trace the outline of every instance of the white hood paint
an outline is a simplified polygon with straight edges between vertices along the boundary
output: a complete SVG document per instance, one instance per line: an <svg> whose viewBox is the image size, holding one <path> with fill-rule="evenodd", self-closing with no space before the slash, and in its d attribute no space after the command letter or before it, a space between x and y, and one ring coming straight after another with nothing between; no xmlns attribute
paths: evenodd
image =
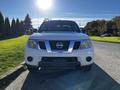
<svg viewBox="0 0 120 90"><path fill-rule="evenodd" d="M30 36L30 39L34 39L45 40L78 40L85 39L89 39L88 35L81 33L77 33L71 32L73 33L69 32L61 32L59 33L35 33Z"/></svg>

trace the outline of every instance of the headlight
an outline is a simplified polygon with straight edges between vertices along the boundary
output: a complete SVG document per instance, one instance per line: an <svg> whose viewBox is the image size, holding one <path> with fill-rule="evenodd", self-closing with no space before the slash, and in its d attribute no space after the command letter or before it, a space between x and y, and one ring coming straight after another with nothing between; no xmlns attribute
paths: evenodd
<svg viewBox="0 0 120 90"><path fill-rule="evenodd" d="M86 40L81 40L80 43L80 47L78 48L83 49L91 48L92 44L90 40L88 39L84 39Z"/></svg>
<svg viewBox="0 0 120 90"><path fill-rule="evenodd" d="M27 44L27 45L29 48L38 49L38 42L39 41L30 39Z"/></svg>

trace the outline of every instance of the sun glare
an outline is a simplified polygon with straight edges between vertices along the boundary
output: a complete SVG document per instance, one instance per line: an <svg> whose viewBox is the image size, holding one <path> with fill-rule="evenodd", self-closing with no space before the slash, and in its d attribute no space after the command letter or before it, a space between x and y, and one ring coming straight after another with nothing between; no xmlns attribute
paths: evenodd
<svg viewBox="0 0 120 90"><path fill-rule="evenodd" d="M53 0L37 0L37 6L42 10L47 10L51 8L53 3Z"/></svg>

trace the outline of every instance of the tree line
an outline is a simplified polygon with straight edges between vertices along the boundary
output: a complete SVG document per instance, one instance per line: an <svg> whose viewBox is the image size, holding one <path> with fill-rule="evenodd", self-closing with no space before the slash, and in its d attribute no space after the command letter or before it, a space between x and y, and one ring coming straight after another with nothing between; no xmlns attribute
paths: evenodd
<svg viewBox="0 0 120 90"><path fill-rule="evenodd" d="M30 14L27 14L24 20L19 20L19 18L15 19L14 18L10 21L11 20L7 17L4 18L3 14L0 12L0 38L12 38L20 36L25 34L26 32L26 30L28 30L32 28L33 28L32 25L31 19L29 15Z"/></svg>
<svg viewBox="0 0 120 90"><path fill-rule="evenodd" d="M111 36L120 36L120 16L116 16L116 17L110 20L98 20L90 22L88 22L84 29L85 29L85 30L88 35L95 36L100 36L106 34L107 34Z"/></svg>

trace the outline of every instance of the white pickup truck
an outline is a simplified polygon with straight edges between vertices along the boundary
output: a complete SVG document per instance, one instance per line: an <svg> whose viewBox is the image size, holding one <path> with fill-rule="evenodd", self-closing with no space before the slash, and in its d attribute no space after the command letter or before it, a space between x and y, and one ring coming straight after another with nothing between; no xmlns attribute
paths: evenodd
<svg viewBox="0 0 120 90"><path fill-rule="evenodd" d="M49 20L51 21L46 21L42 23L38 31L38 33L35 33L31 35L27 43L25 51L25 62L27 66L29 71L34 71L38 70L42 68L53 69L70 69L75 68L77 69L83 67L83 69L87 71L91 70L91 67L93 63L94 52L93 47L91 41L88 36L89 35L83 34L80 30L80 29L77 24L73 21L65 20Z"/></svg>

